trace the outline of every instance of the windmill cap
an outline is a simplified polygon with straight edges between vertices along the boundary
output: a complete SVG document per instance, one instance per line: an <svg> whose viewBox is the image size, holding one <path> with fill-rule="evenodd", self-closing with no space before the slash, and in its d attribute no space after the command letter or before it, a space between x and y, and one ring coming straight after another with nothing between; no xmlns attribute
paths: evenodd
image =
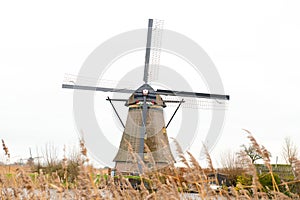
<svg viewBox="0 0 300 200"><path fill-rule="evenodd" d="M125 105L127 106L135 104L138 102L143 102L144 98L145 95L146 97L146 101L149 102L155 103L155 104L163 107L167 107L166 106L164 102L160 96L161 95L157 95L156 91L148 84L144 84L138 88L130 97L128 100Z"/></svg>

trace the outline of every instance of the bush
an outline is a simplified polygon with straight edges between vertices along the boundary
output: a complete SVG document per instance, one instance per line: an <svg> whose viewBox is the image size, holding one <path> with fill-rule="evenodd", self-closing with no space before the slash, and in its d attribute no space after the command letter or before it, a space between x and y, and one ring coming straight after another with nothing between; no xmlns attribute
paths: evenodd
<svg viewBox="0 0 300 200"><path fill-rule="evenodd" d="M272 177L270 173L267 173L259 175L259 181L261 184L263 188L263 191L266 192L269 190L274 190L273 184ZM273 176L276 184L278 185L280 184L280 180L279 176L275 173L273 173Z"/></svg>
<svg viewBox="0 0 300 200"><path fill-rule="evenodd" d="M42 170L44 174L48 174L57 173L58 177L59 175L60 180L63 180L64 182L73 183L75 183L74 182L79 174L79 162L74 160L67 160L67 164L68 163L65 169L63 167L62 163L63 161L50 165L35 165L33 168L33 172L40 173L40 170Z"/></svg>
<svg viewBox="0 0 300 200"><path fill-rule="evenodd" d="M244 186L251 186L252 184L252 177L249 175L241 175L237 177L237 183L238 183Z"/></svg>

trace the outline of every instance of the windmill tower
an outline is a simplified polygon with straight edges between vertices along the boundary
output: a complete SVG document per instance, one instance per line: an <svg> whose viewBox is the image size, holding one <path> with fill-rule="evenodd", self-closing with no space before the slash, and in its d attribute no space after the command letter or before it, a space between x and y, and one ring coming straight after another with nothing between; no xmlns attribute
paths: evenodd
<svg viewBox="0 0 300 200"><path fill-rule="evenodd" d="M174 163L174 159L171 152L165 126L163 110L166 105L160 95L156 94L154 89L146 83L133 93L125 105L128 106L128 116L118 152L114 160L116 163L115 169L122 171L133 172L138 172L138 167L137 163L133 162L134 160L132 153L138 153L141 159L147 167L151 168L153 163L149 162L150 156L154 160L157 168L161 168ZM147 152L143 146L147 145L151 153ZM132 149L130 153L128 149L130 143Z"/></svg>
<svg viewBox="0 0 300 200"><path fill-rule="evenodd" d="M85 85L71 84L63 84L62 88L110 92L118 92L132 94L128 99L112 99L108 97L107 99L111 104L124 129L118 152L114 159L116 171L117 170L121 172L143 173L143 164L148 168L152 168L153 162L150 162L150 158L153 158L155 166L159 168L167 166L174 163L174 159L171 152L167 135L166 129L176 113L179 107L183 101L171 101L163 100L161 96L174 96L211 99L220 100L229 100L229 95L198 93L183 91L176 91L159 89L155 90L149 85L149 66L151 46L152 34L153 20L149 18L148 27L143 81L145 83L135 90L118 88L97 87ZM117 111L114 106L113 101L124 101L128 109L126 124L123 123ZM179 103L179 104L169 122L165 125L163 110L166 106L166 103ZM145 144L149 148L150 152L145 150Z"/></svg>

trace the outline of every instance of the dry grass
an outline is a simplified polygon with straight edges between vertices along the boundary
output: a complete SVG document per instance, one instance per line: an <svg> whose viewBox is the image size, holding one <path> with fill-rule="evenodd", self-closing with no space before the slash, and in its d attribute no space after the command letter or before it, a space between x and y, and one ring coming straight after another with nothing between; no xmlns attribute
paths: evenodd
<svg viewBox="0 0 300 200"><path fill-rule="evenodd" d="M84 141L80 141L81 154L79 162L79 172L77 177L72 183L67 181L70 175L67 170L68 164L66 156L62 159L62 168L64 172L62 177L56 172L49 174L45 174L42 169L39 173L30 174L24 171L22 167L14 170L9 173L6 169L7 165L0 173L0 198L3 199L150 199L195 199L195 196L187 195L188 192L192 191L198 193L198 199L293 199L299 199L299 195L290 193L290 197L280 192L280 187L284 187L288 191L291 184L297 183L299 179L289 182L284 182L278 185L275 180L270 162L270 157L268 151L258 143L249 131L245 130L251 143L263 158L264 163L268 169L272 179L273 189L265 191L259 181L255 166L246 155L240 155L243 166L248 175L252 177L252 181L250 185L244 185L240 183L231 188L230 193L226 187L217 192L211 189L206 173L216 173L216 169L213 166L212 161L208 152L206 152L207 163L208 167L204 168L200 165L191 153L188 152L186 157L179 144L175 141L177 148L177 152L181 162L185 165L184 170L171 166L167 169L150 171L146 169L144 173L140 175L140 184L138 188L133 187L129 180L129 178L121 174L117 174L117 178L98 174L93 168L88 165L87 149L85 148ZM295 170L299 177L300 171L300 162L295 158ZM8 159L9 154L8 148L2 140L3 148ZM150 157L149 160L155 168L154 159ZM129 145L129 151L133 150ZM150 151L147 147L145 151ZM136 154L132 153L133 157Z"/></svg>

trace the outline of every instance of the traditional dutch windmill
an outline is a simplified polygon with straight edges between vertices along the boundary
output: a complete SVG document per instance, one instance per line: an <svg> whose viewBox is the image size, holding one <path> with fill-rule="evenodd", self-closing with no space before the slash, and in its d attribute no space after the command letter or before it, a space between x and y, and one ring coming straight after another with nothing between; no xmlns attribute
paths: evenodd
<svg viewBox="0 0 300 200"><path fill-rule="evenodd" d="M73 84L62 84L63 88L95 91L108 92L113 92L128 93L132 95L127 99L112 99L108 97L107 100L110 102L124 129L118 152L114 159L116 170L122 172L143 173L143 165L150 169L154 161L157 168L161 168L174 163L174 159L171 152L167 135L166 130L177 111L179 107L184 101L165 100L160 96L173 96L197 98L202 98L218 100L229 100L229 95L199 93L184 91L179 91L159 89L155 90L149 85L149 68L150 52L152 49L151 44L153 28L153 20L149 18L144 70L144 74L143 78L144 84L135 90L118 88L101 87ZM126 124L123 123L118 113L113 104L113 101L125 101L125 104L128 108L128 112ZM166 103L179 103L178 106L167 125L166 126L162 109L166 107ZM146 152L145 144L149 148Z"/></svg>

